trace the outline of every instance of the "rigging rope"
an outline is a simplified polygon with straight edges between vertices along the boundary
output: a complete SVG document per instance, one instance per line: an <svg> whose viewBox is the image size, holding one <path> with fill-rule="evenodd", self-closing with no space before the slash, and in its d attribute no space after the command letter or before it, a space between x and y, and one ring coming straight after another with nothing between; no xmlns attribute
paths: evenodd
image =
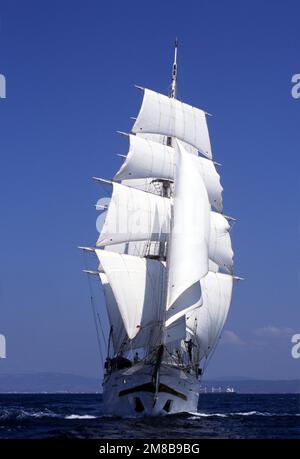
<svg viewBox="0 0 300 459"><path fill-rule="evenodd" d="M101 340L100 336L99 329L100 328L103 337L104 343L105 344L104 334L100 320L97 321L97 313L94 301L93 295L93 291L91 283L90 275L88 274L87 273L88 284L90 295L90 299L93 317L96 330L97 341L98 345L101 362L101 367L103 367L104 363L104 359L102 351ZM87 268L86 257L84 257L84 262L86 270ZM86 255L88 254L83 254Z"/></svg>

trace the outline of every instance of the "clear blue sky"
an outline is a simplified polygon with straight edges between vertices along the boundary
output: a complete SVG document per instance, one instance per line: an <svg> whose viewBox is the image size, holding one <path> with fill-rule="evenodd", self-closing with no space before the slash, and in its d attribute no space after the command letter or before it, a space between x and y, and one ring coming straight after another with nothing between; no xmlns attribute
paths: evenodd
<svg viewBox="0 0 300 459"><path fill-rule="evenodd" d="M223 338L210 364L208 376L236 375L266 378L292 378L300 375L300 360L293 360L290 355L292 331L300 333L299 290L299 191L300 101L291 97L291 76L300 72L299 1L292 1L140 1L11 1L0 2L0 71L7 79L7 99L0 99L0 207L1 211L0 300L0 330L7 338L7 359L0 362L0 372L62 371L95 376L99 373L99 358L86 278L81 272L83 259L76 246L93 244L97 236L95 225L97 214L93 206L100 196L100 188L90 179L94 175L110 178L121 163L115 153L126 153L127 141L115 134L116 130L130 131L131 119L138 111L140 95L133 87L135 83L163 92L167 91L170 78L174 37L179 36L179 97L214 114L209 120L214 157L220 163L224 193L225 213L239 219L233 231L236 273L246 277L246 281L236 286L232 307Z"/></svg>

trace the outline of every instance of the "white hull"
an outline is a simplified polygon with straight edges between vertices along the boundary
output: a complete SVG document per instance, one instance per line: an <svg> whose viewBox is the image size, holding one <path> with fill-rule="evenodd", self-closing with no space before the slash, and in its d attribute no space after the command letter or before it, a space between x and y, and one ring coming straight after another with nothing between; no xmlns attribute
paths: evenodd
<svg viewBox="0 0 300 459"><path fill-rule="evenodd" d="M153 365L140 363L130 368L115 371L111 374L105 377L103 397L105 413L120 416L150 416L171 414L183 412L193 412L197 411L199 395L199 382L195 375L183 371L180 368L162 364L159 371L159 382L157 396L155 390L155 385L152 380L152 376L154 368Z"/></svg>

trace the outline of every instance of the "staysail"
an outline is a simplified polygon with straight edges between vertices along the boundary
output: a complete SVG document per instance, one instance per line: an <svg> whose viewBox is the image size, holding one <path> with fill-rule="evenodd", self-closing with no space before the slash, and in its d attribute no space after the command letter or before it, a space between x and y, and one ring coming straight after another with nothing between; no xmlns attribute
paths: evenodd
<svg viewBox="0 0 300 459"><path fill-rule="evenodd" d="M176 182L174 194L174 198L171 233L169 241L168 266L168 291L167 310L174 308L173 313L178 314L182 309L186 307L183 302L178 303L179 297L193 285L199 283L200 279L206 275L208 271L209 247L210 225L210 207L207 192L204 183L200 174L193 166L190 155L182 148L178 141L176 147L177 156L176 161ZM196 302L201 302L201 293L199 289L199 297ZM197 195L197 201L195 206L195 198Z"/></svg>

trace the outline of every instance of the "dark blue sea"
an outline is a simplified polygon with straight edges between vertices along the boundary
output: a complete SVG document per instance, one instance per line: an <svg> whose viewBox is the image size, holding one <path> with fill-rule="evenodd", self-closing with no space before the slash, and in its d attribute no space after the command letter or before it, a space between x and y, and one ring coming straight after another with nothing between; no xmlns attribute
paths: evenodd
<svg viewBox="0 0 300 459"><path fill-rule="evenodd" d="M268 438L275 439L284 438L293 439L300 438L300 395L287 395L201 394L197 413L185 413L157 418L128 419L104 416L102 412L102 396L89 394L0 394L0 438L12 439L65 438L120 438L124 439L143 438L161 439L184 438Z"/></svg>

